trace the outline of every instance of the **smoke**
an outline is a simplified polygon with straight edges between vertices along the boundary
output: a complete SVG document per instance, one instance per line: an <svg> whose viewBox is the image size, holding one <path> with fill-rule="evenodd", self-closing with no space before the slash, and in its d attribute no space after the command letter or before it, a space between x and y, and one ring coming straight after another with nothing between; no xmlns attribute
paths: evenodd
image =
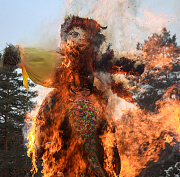
<svg viewBox="0 0 180 177"><path fill-rule="evenodd" d="M102 30L102 32L106 37L106 44L101 48L105 50L108 44L111 43L114 50L116 56L124 56L132 58L135 52L136 45L138 41L142 41L150 35L155 32L159 32L163 27L167 26L168 14L164 13L156 13L151 10L143 5L143 0L93 0L67 0L65 10L61 13L61 17L57 20L51 21L53 22L48 21L42 24L40 31L39 39L35 46L33 42L33 47L39 47L43 48L47 50L55 50L59 46L60 42L60 38L58 30L60 24L63 23L65 17L69 15L77 15L83 17L93 18L94 19L103 26L109 27L105 30ZM109 83L109 76L104 76L102 82L102 73L98 73L100 74L95 77L101 77L102 85L106 85L106 83ZM42 95L38 99L42 100ZM173 8L177 9L177 6ZM178 9L176 13L179 13Z"/></svg>
<svg viewBox="0 0 180 177"><path fill-rule="evenodd" d="M49 21L43 23L38 31L36 35L37 35L36 41L34 41L26 39L21 42L21 45L24 47L34 47L43 49L48 50L56 50L59 43L59 39L60 37L58 32L59 22L58 20L54 20L53 22L49 22Z"/></svg>
<svg viewBox="0 0 180 177"><path fill-rule="evenodd" d="M151 2L146 2L139 0L85 0L69 0L66 4L66 15L77 15L81 17L93 18L102 26L107 26L107 29L101 31L106 37L106 42L102 49L106 49L107 45L111 44L114 50L116 59L122 56L132 58L137 53L136 48L137 42L142 42L154 33L160 33L162 28L168 26L168 22L170 19L170 15L164 11L158 11L158 8ZM118 113L121 118L121 109L134 108L137 106L128 103L114 95L110 94L110 98L111 106L115 112L115 117L118 118ZM102 73L100 77L96 75L97 78L102 78ZM158 5L162 8L162 2ZM103 79L103 86L105 82L105 79ZM172 16L171 18L171 24L173 21ZM107 75L107 83L109 79ZM154 8L148 8L152 6Z"/></svg>
<svg viewBox="0 0 180 177"><path fill-rule="evenodd" d="M91 1L85 0L80 2L77 0L72 1L68 2L67 3L67 14L72 14L95 19L97 22L101 24L101 26L108 26L107 30L102 31L102 33L106 35L107 41L107 43L112 43L113 47L114 47L118 48L116 49L125 48L129 40L124 40L127 39L129 35L128 33L130 26L131 13L136 16L137 12L137 8L136 6L140 5L135 0L133 4L131 1L117 1L105 0L107 1L99 0L98 1L92 0Z"/></svg>
<svg viewBox="0 0 180 177"><path fill-rule="evenodd" d="M137 42L146 39L148 35L152 34L154 32L160 32L160 29L167 26L167 14L163 13L164 14L157 14L149 9L144 7L141 0L105 0L107 1L101 0L85 0L81 1L77 0L71 0L67 1L66 8L66 15L71 14L95 19L99 23L103 26L108 26L107 30L103 30L102 33L106 36L107 40L107 44L111 43L113 48L116 49L116 55L120 54L124 51L129 52L135 50Z"/></svg>
<svg viewBox="0 0 180 177"><path fill-rule="evenodd" d="M132 32L134 28L133 23L138 14L139 8L142 0L135 0L137 1L131 0L126 1L124 0L105 0L107 1L101 0L69 0L66 4L66 16L71 15L76 15L81 17L85 17L94 19L102 26L107 26L107 30L103 30L100 32L106 36L106 43L102 46L102 50L105 50L109 44L111 44L116 56L119 55L129 55L135 46L133 38L136 37ZM123 110L124 110L136 107L133 104L129 103L113 94L111 90L106 87L111 81L111 77L106 73L99 72L95 74L96 78L100 79L95 81L94 85L98 88L102 90L106 90L105 94L109 97L109 105L111 109L110 111L113 115L115 119L119 119L122 115ZM102 82L100 84L99 80Z"/></svg>
<svg viewBox="0 0 180 177"><path fill-rule="evenodd" d="M42 102L44 98L49 92L53 90L52 88L42 87L44 86L38 85L35 87L36 88L34 89L39 91L38 97L37 95L36 99L39 105L41 105Z"/></svg>

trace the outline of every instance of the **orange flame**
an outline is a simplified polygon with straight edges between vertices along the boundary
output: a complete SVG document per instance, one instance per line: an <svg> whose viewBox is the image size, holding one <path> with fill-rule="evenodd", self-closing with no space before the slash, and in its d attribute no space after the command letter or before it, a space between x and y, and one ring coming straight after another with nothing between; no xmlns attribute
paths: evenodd
<svg viewBox="0 0 180 177"><path fill-rule="evenodd" d="M179 107L180 101L171 100L168 102L164 101L158 102L162 106L160 109L158 114L148 114L138 108L132 111L127 112L123 117L122 120L118 120L118 130L117 134L119 144L119 148L121 156L121 172L120 177L126 177L135 176L139 174L143 168L146 168L147 163L154 162L158 161L160 152L165 148L165 142L170 144L171 146L175 146L174 137L179 141L180 114ZM172 137L167 133L171 132L176 135Z"/></svg>
<svg viewBox="0 0 180 177"><path fill-rule="evenodd" d="M134 177L142 172L143 169L147 167L149 163L157 162L162 151L164 151L168 142L171 146L175 145L174 139L180 140L180 113L179 108L180 102L179 100L165 99L157 102L156 104L159 108L157 113L146 112L138 107L132 110L124 111L122 117L116 121L117 131L116 129L116 134L112 133L109 128L103 135L99 137L102 141L105 153L104 158L104 166L109 176L117 176L114 172L112 163L113 155L112 147L117 143L118 150L121 157L121 170L120 177ZM46 115L42 115L41 119L35 118L34 116L29 119L34 123L28 137L28 155L32 160L32 170L33 176L37 171L35 152L39 142L38 135L41 134L41 146L43 146L44 150L42 157L43 163L42 162L43 168L42 172L45 177L56 176L62 175L62 170L67 166L73 166L75 170L72 173L71 169L66 169L69 176L76 176L79 172L83 174L86 169L86 161L82 158L81 149L76 149L82 147L83 140L74 134L71 135L71 140L68 151L63 149L63 144L60 137L64 132L60 128L61 125L69 108L69 104L67 100L69 96L67 85L63 84L61 89L55 97L59 99L51 110L51 100L47 100L42 106L42 110L48 108L50 109L49 113ZM173 66L173 60L171 54L173 55L174 45L170 45L169 47L162 47L158 46L159 53L154 53L155 48L152 47L156 41L151 41L150 43L146 43L143 48L143 54L144 60L148 65L144 75L146 75L148 71L151 71L153 76L160 72L169 72ZM72 56L68 56L69 53L78 52L69 47L73 45L71 41L68 41L62 45L63 51L59 51L63 56L68 55L62 62L59 67L63 66L63 69L67 71L62 74L61 82L69 82L72 77L72 63L79 65L78 61ZM74 81L79 87L79 81L78 74L73 73ZM45 120L52 115L52 122L51 126L47 126ZM95 100L95 104L99 105L98 100ZM103 108L100 108L100 112L103 112ZM141 82L144 78L140 78ZM90 64L90 70L91 68L91 62Z"/></svg>
<svg viewBox="0 0 180 177"><path fill-rule="evenodd" d="M32 165L31 173L32 171L32 175L33 177L36 172L37 174L38 169L36 163L36 152L35 137L35 127L36 117L32 116L34 117L30 117L30 120L27 120L32 122L32 124L31 131L29 133L27 137L28 144L27 142L26 145L28 149L27 154L31 159Z"/></svg>

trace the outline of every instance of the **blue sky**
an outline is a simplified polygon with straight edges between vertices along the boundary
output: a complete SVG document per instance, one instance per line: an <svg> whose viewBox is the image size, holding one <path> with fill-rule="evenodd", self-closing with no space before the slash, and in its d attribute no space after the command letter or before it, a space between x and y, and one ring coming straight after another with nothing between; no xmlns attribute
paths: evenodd
<svg viewBox="0 0 180 177"><path fill-rule="evenodd" d="M27 41L30 43L37 40L42 31L43 26L47 28L48 28L48 22L49 24L55 22L57 23L53 26L55 26L54 31L57 32L60 24L58 22L63 10L63 6L65 5L65 1L63 0L51 0L53 1L47 0L0 0L0 52L5 47L6 43L8 43L17 44L22 42Z"/></svg>
<svg viewBox="0 0 180 177"><path fill-rule="evenodd" d="M48 0L0 0L0 51L1 53L7 43L18 44L28 43L29 44L34 44L43 37L47 37L51 38L58 33L58 29L64 17L66 6L66 2L71 2L69 7L69 11L71 12L72 4L74 4L80 16L87 15L88 14L87 10L91 4L95 4L91 11L90 16L96 19L97 15L100 16L104 13L104 14L108 13L113 16L105 16L103 21L112 20L112 23L105 23L101 25L105 25L109 24L110 34L113 29L113 27L111 31L111 24L117 25L113 23L113 18L115 13L117 9L113 12L111 4L114 4L114 7L116 7L117 2L123 2L127 1L133 9L135 6L140 18L142 17L139 22L141 26L138 30L127 33L127 36L135 35L127 41L129 41L132 39L136 41L142 36L143 40L147 38L143 36L149 29L148 35L152 34L152 33L158 29L153 27L159 24L164 18L164 25L166 22L166 25L171 32L172 35L177 33L178 43L180 46L180 23L179 19L180 15L179 8L180 10L180 0L113 0ZM133 16L131 17L128 13L123 17L126 18L132 23ZM154 15L152 21L148 18L151 11ZM122 19L121 16L117 16L117 21ZM117 29L115 33L116 34L123 28ZM104 8L103 4L107 4L108 8ZM121 22L127 25L126 20ZM127 30L131 26L128 26L124 29ZM106 12L112 10L112 13ZM140 29L141 27L141 31L137 31ZM155 30L150 30L150 28ZM142 33L142 35L138 35Z"/></svg>

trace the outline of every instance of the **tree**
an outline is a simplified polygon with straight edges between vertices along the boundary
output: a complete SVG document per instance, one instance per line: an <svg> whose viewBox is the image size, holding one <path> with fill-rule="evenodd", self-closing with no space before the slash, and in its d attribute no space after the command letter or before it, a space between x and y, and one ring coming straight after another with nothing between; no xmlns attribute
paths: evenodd
<svg viewBox="0 0 180 177"><path fill-rule="evenodd" d="M160 118L159 114L161 106L159 103L165 104L173 99L178 103L180 98L180 82L179 78L180 74L179 59L180 55L180 48L176 42L176 35L171 36L167 29L163 28L160 34L155 33L142 43L137 43L137 49L141 54L140 58L142 58L145 64L145 72L137 79L132 77L133 85L136 85L135 89L136 93L136 100L140 106L141 109L145 109L145 115L153 115L150 120ZM157 139L153 138L152 144L157 141L162 141L164 144L164 147L158 153L159 159L156 163L148 162L145 169L144 168L139 176L153 177L166 176L175 176L179 174L179 170L176 168L179 160L180 156L179 150L180 144L176 137L173 133L173 131L168 131L168 128L163 129L160 135ZM164 143L164 135L162 135L166 133L173 137L174 144L172 147L168 142ZM156 134L156 126L160 124L156 122L155 124L152 124L150 130ZM168 121L162 116L162 125L165 125ZM148 149L148 146L152 148L151 143L148 142L144 150ZM142 147L144 143L141 144L133 135L133 137ZM173 116L169 116L169 121L173 121ZM150 126L150 122L143 121L141 122L147 122L144 124ZM136 125L134 117L131 124ZM144 134L143 130L143 126L138 126L141 127L140 130ZM154 151L157 152L158 145ZM126 116L126 120L131 119ZM164 107L164 110L163 111L168 107ZM138 113L138 119L140 116ZM126 129L124 126L122 129ZM132 137L129 134L128 137ZM177 118L178 122L180 120ZM146 137L144 139L146 142ZM134 134L137 134L132 131ZM151 135L145 134L149 136Z"/></svg>
<svg viewBox="0 0 180 177"><path fill-rule="evenodd" d="M17 67L11 68L12 67L6 68L0 68L0 99L0 114L1 124L2 122L6 123L10 123L14 125L18 125L18 124L23 122L23 118L26 114L26 112L31 110L33 107L35 103L32 99L36 97L37 96L37 92L30 89L28 93L28 97L27 98L27 93L25 88L23 87L22 82L22 74L17 72ZM36 85L32 83L31 82L30 87L31 88L35 86Z"/></svg>
<svg viewBox="0 0 180 177"><path fill-rule="evenodd" d="M139 78L141 82L139 83L136 91L138 92L137 99L139 104L141 108L144 108L153 112L156 106L156 104L155 106L156 101L162 98L164 90L171 86L175 84L180 84L176 75L177 75L180 67L179 66L179 62L178 58L180 53L180 48L177 44L176 39L176 35L171 36L169 30L168 32L166 28L163 28L160 34L154 33L152 36L148 37L148 40L145 40L143 44L142 44L138 42L137 44L137 48L141 53L141 57L145 63L146 67L144 74ZM173 78L168 77L172 75L175 70L177 74L174 74ZM137 82L137 81L134 77L133 82Z"/></svg>
<svg viewBox="0 0 180 177"><path fill-rule="evenodd" d="M26 158L24 145L22 132L22 128L24 124L24 118L27 112L32 110L34 106L35 102L35 97L37 96L37 92L32 88L36 85L30 82L30 89L28 93L28 98L26 90L23 86L22 81L22 75L16 67L12 67L8 66L9 67L0 67L0 134L2 134L0 141L0 149L1 153L0 157L3 161L2 166L0 164L0 173L2 172L6 176L10 176L9 172L14 173L19 170L18 174L22 177L20 170L26 162L24 162L25 156ZM19 169L15 169L14 172L12 172L15 166L19 166ZM27 166L30 166L29 162ZM5 171L1 171L2 168ZM18 164L21 162L22 165ZM13 162L14 164L12 168Z"/></svg>

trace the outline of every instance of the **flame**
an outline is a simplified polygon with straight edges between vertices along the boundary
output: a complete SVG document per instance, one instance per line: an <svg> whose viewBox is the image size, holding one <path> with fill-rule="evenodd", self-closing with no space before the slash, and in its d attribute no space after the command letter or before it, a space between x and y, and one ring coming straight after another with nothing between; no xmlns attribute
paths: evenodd
<svg viewBox="0 0 180 177"><path fill-rule="evenodd" d="M104 167L109 175L116 177L114 172L112 163L113 155L112 149L113 145L117 143L118 150L121 158L121 172L119 177L134 177L139 174L151 163L157 162L163 150L165 151L167 143L174 147L176 143L174 140L180 141L180 113L179 109L180 101L177 99L172 99L170 96L170 92L178 85L174 85L166 89L163 99L156 102L158 109L157 113L144 112L146 110L142 110L137 106L130 110L124 110L121 119L117 119L116 122L117 129L116 134L112 133L109 128L101 137L105 153L104 160ZM36 147L38 147L38 131L41 127L45 128L43 135L43 145L45 152L42 157L43 162L42 164L43 168L42 172L45 177L63 175L62 170L66 165L70 164L75 166L75 174L68 169L67 169L69 176L74 176L79 173L80 168L83 175L87 163L82 159L82 155L74 150L83 143L82 139L78 139L75 135L72 135L70 147L66 153L66 157L63 156L57 160L55 154L59 155L58 153L62 148L62 143L59 137L63 132L59 128L66 113L67 107L69 106L66 101L68 92L66 87L60 95L56 96L62 98L62 103L56 103L54 110L58 110L61 108L61 114L57 111L55 113L55 117L53 121L53 126L45 127L45 121L36 118L36 116L31 116L29 121L33 121L32 128L28 136L28 155L32 160L32 169L31 171L33 175L38 171L36 163ZM160 55L158 55L151 61L149 61L149 70L154 65L158 68L160 73L168 64L169 70L172 66L171 61L167 60ZM71 62L64 60L62 64L68 70L71 66ZM67 49L67 54L70 49L68 44L63 48ZM71 158L71 162L67 159ZM98 102L94 103L98 105Z"/></svg>
<svg viewBox="0 0 180 177"><path fill-rule="evenodd" d="M69 59L67 64L64 62L62 62L62 66L63 65L67 68L70 66L71 62Z"/></svg>
<svg viewBox="0 0 180 177"><path fill-rule="evenodd" d="M174 118L173 124L177 133L180 135L180 121L179 112L179 108L176 108L173 114L173 118Z"/></svg>
<svg viewBox="0 0 180 177"><path fill-rule="evenodd" d="M165 148L165 143L169 143L171 146L175 146L174 137L179 141L180 113L179 109L180 101L178 100L172 100L168 101L161 101L157 104L163 106L159 110L159 114L148 114L138 108L137 108L132 111L126 112L122 120L118 120L118 130L117 134L119 144L119 148L121 156L121 172L120 176L129 177L135 176L139 174L143 168L146 168L147 163L157 162L159 159L159 155ZM174 133L174 135L170 135L169 132Z"/></svg>
<svg viewBox="0 0 180 177"><path fill-rule="evenodd" d="M149 38L149 41L146 41L142 48L141 46L141 51L142 59L146 65L146 69L144 73L144 75L150 74L150 73L146 73L150 71L152 76L153 75L164 74L164 75L168 73L173 69L173 65L174 63L178 63L178 58L179 54L175 51L177 50L173 43L171 43L167 46L162 46L160 42L158 42L162 40L162 36L160 35L155 34Z"/></svg>
<svg viewBox="0 0 180 177"><path fill-rule="evenodd" d="M157 115L146 115L143 111L138 108L128 113L128 114L132 116L129 121L127 117L122 119L118 124L118 128L117 137L120 137L119 144L119 150L121 154L121 172L120 177L129 177L138 175L143 168L145 168L148 161L154 162L158 161L161 148L165 149L164 142L169 143L172 147L174 144L173 139L175 138L167 134L163 135L162 140L155 140L160 137L162 132L164 131L166 132L171 131L175 133L177 139L180 134L179 128L180 126L180 122L179 115L180 117L179 106L179 102L177 102L172 100L164 105L164 102L160 102L165 106L162 107ZM50 155L58 151L60 147L57 143L57 140L59 137L56 132L58 132L57 126L54 126L52 132L52 141L46 144L46 148L49 151L43 155L43 170L44 176L52 176L57 169L56 168L57 164L54 165L54 169L49 168L48 163L50 161L52 161L52 166L54 162L54 157ZM106 169L112 176L116 176L113 172L112 168L112 164L110 164L112 156L111 147L114 142L114 135L108 131L100 138L102 138L105 149L104 148L105 152L108 159L105 159ZM37 170L35 156L35 129L33 128L28 136L28 156L30 156L32 160L32 169L33 175ZM146 149L148 150L141 150L145 153L142 155L139 154L139 148ZM62 164L67 163L65 158L58 162ZM72 151L76 143L72 143ZM81 160L81 156L77 155L77 159ZM68 152L69 156L72 152L71 150ZM32 118L33 121L38 121L34 118ZM125 112L124 115L128 115ZM52 144L54 140L54 145ZM151 145L146 145L148 143Z"/></svg>
<svg viewBox="0 0 180 177"><path fill-rule="evenodd" d="M168 135L166 135L165 138L165 142L170 144L172 146L176 144L173 142L173 140L174 138L172 136Z"/></svg>
<svg viewBox="0 0 180 177"><path fill-rule="evenodd" d="M135 176L133 173L133 171L135 171L134 167L130 165L130 159L129 159L125 156L121 156L121 172L120 177L126 177ZM125 176L126 175L128 176Z"/></svg>
<svg viewBox="0 0 180 177"><path fill-rule="evenodd" d="M167 126L167 129L171 128L173 132L174 132L178 135L180 135L180 115L179 106L180 102L179 100L175 100L171 99L169 100L164 103L160 102L159 104L163 106L160 109L160 115L164 118L165 122L164 125ZM179 140L178 136L177 137Z"/></svg>
<svg viewBox="0 0 180 177"><path fill-rule="evenodd" d="M103 135L99 137L102 141L105 153L104 160L104 167L110 176L117 176L114 172L112 163L113 155L112 149L113 145L117 143L118 150L121 158L121 170L120 177L134 177L142 172L144 168L147 168L149 164L157 162L163 150L165 151L167 143L173 146L177 143L173 139L180 141L180 113L179 109L180 101L169 98L169 100L164 98L163 100L157 102L156 104L159 109L156 113L145 112L145 110L141 110L137 105L134 109L124 111L121 117L116 122L117 129L116 134L112 133L109 128ZM53 125L48 127L43 119L47 118L42 116L42 119L38 119L34 117L30 118L34 122L31 130L28 136L28 154L32 159L32 172L33 174L37 172L36 159L35 153L39 143L38 135L42 133L43 137L41 146L43 147L45 151L42 157L43 162L42 164L43 168L42 173L46 177L63 175L62 170L67 166L73 166L75 170L73 173L70 168L66 170L69 176L74 176L80 173L83 174L86 168L86 162L82 159L82 155L76 147L81 147L83 140L75 135L73 134L71 138L70 147L67 151L63 150L63 145L60 137L64 132L58 127L60 127L69 107L68 103L66 101L68 94L67 88L63 86L61 94L56 97L61 99L54 107L55 112L54 113ZM173 55L175 47L172 43L170 46L158 46L159 54L154 53L156 43L157 41L151 41L143 46L142 51L142 60L147 64L144 75L150 74L147 72L151 71L153 76L162 72L167 73L173 68ZM71 57L66 57L60 65L65 66L66 73L61 79L65 82L69 82L71 79L71 69L73 61ZM77 51L72 49L73 44L72 41L67 41L66 43L62 43L60 47L64 50L59 52L64 56ZM52 103L47 101L47 105L43 105L44 107ZM44 128L44 131L40 132L40 128ZM56 156L60 156L62 155L62 158L56 158ZM139 79L141 81L145 78L143 77ZM61 149L63 153L59 154ZM97 100L94 104L98 104ZM65 152L67 156L63 156ZM47 117L50 116L48 113Z"/></svg>
<svg viewBox="0 0 180 177"><path fill-rule="evenodd" d="M26 119L26 121L33 123L32 124L31 130L28 135L27 138L28 143L26 143L27 149L28 147L27 155L31 158L32 166L31 173L32 171L32 175L33 177L36 172L37 174L38 169L36 163L36 151L35 136L35 127L36 117L33 116L29 118L29 120Z"/></svg>
<svg viewBox="0 0 180 177"><path fill-rule="evenodd" d="M114 171L113 168L112 159L113 161L113 153L112 149L116 143L114 133L113 134L110 130L110 128L108 128L106 133L103 135L99 137L103 140L102 141L104 148L104 150L106 155L104 163L105 168L109 175L113 177L117 177L117 176Z"/></svg>

